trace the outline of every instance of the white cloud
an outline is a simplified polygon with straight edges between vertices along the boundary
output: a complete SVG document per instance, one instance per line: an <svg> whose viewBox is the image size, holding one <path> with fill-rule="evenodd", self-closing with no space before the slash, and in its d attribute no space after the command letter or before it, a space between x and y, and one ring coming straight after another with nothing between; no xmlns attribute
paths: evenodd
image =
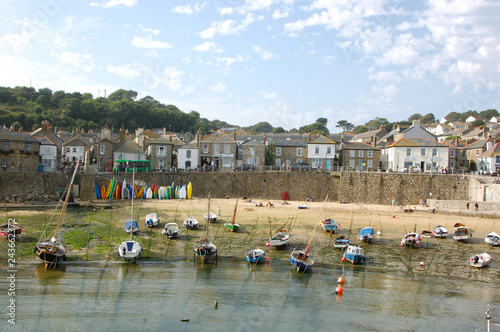
<svg viewBox="0 0 500 332"><path fill-rule="evenodd" d="M219 65L221 63L228 67L232 64L238 62L242 62L247 60L248 59L244 56L242 55L238 55L235 57L218 57L217 56L216 61Z"/></svg>
<svg viewBox="0 0 500 332"><path fill-rule="evenodd" d="M201 4L201 6L197 1L194 5L190 5L184 6L179 5L173 8L172 11L174 13L179 14L190 15L192 14L201 12L205 4Z"/></svg>
<svg viewBox="0 0 500 332"><path fill-rule="evenodd" d="M146 32L152 35L157 35L161 32L159 30L155 29L147 28L140 24L139 23L139 27L140 27L142 31Z"/></svg>
<svg viewBox="0 0 500 332"><path fill-rule="evenodd" d="M276 99L277 97L277 93L275 92L266 92L262 91L261 94L264 99Z"/></svg>
<svg viewBox="0 0 500 332"><path fill-rule="evenodd" d="M138 0L110 0L104 4L103 7L108 8L116 6L123 5L129 7L133 6L137 4ZM94 2L90 4L93 5L97 4Z"/></svg>
<svg viewBox="0 0 500 332"><path fill-rule="evenodd" d="M222 22L215 22L211 24L211 27L201 32L200 35L201 37L206 39L214 37L217 34L225 35L234 34L238 34L242 30L246 28L251 24L256 21L262 20L265 18L262 16L255 17L251 12L245 18L240 24L236 25L235 21L229 19Z"/></svg>
<svg viewBox="0 0 500 332"><path fill-rule="evenodd" d="M254 51L258 53L264 61L265 60L269 60L277 57L277 55L258 46L254 46Z"/></svg>
<svg viewBox="0 0 500 332"><path fill-rule="evenodd" d="M146 38L138 37L137 36L132 39L131 44L137 47L142 48L164 49L165 49L173 47L168 43L166 42L150 40L149 38L145 39Z"/></svg>
<svg viewBox="0 0 500 332"><path fill-rule="evenodd" d="M272 17L275 19L279 19L284 18L289 16L289 13L286 11L280 11L280 9L277 9L273 12Z"/></svg>
<svg viewBox="0 0 500 332"><path fill-rule="evenodd" d="M214 85L210 86L209 89L212 93L221 93L225 91L226 90L226 86L222 83L224 82L219 81Z"/></svg>
<svg viewBox="0 0 500 332"><path fill-rule="evenodd" d="M84 54L68 52L62 52L59 56L59 62L62 64L70 64L74 66L84 70L88 72L92 71L92 70L95 66L93 63L92 56L89 54Z"/></svg>
<svg viewBox="0 0 500 332"><path fill-rule="evenodd" d="M181 79L183 72L182 72L178 70L174 67L170 67L166 66L164 70L164 78L163 83L172 91L177 91L181 89L182 88Z"/></svg>
<svg viewBox="0 0 500 332"><path fill-rule="evenodd" d="M368 79L370 80L374 80L380 82L401 82L401 78L396 71L382 71L376 72L374 68L370 68L369 70L369 74Z"/></svg>
<svg viewBox="0 0 500 332"><path fill-rule="evenodd" d="M123 78L129 79L133 79L141 75L141 68L143 67L136 64L132 65L126 64L128 65L122 66L114 66L108 65L106 69L107 69L108 72L115 74ZM136 68L131 68L134 67Z"/></svg>
<svg viewBox="0 0 500 332"><path fill-rule="evenodd" d="M207 41L202 44L198 45L195 47L193 49L199 52L204 52L211 51L215 53L221 53L223 52L222 48L216 46L215 42L209 42Z"/></svg>

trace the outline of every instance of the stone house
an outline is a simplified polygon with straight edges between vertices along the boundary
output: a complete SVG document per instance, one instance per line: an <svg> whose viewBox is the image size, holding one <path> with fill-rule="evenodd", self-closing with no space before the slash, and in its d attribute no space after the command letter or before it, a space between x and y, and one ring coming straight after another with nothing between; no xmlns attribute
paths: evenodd
<svg viewBox="0 0 500 332"><path fill-rule="evenodd" d="M191 170L198 169L200 165L199 160L199 148L197 139L193 139L193 140L183 146L179 147L177 155L177 166L178 170Z"/></svg>
<svg viewBox="0 0 500 332"><path fill-rule="evenodd" d="M449 147L432 139L424 138L403 138L385 147L381 151L381 161L382 169L390 169L397 172L405 168L412 166L419 166L422 172L436 172L440 168L444 168L449 166Z"/></svg>
<svg viewBox="0 0 500 332"><path fill-rule="evenodd" d="M265 164L265 154L266 148L265 144L258 140L254 138L250 138L239 144L237 150L237 161L235 166L240 166L246 164L250 164L256 166L260 170Z"/></svg>
<svg viewBox="0 0 500 332"><path fill-rule="evenodd" d="M156 139L147 142L146 150L147 154L146 158L150 160L152 169L161 170L169 170L173 167L172 160L173 149L174 143L163 134Z"/></svg>
<svg viewBox="0 0 500 332"><path fill-rule="evenodd" d="M113 153L113 161L115 162L118 160L146 160L146 153L138 144L131 140L128 140L115 149Z"/></svg>
<svg viewBox="0 0 500 332"><path fill-rule="evenodd" d="M6 169L36 171L40 162L39 156L40 142L28 133L24 132L16 132L0 131L0 155L2 168L5 164Z"/></svg>
<svg viewBox="0 0 500 332"><path fill-rule="evenodd" d="M271 139L269 139L269 143L273 143L275 147L274 156L274 165L281 168L283 164L287 167L298 163L307 162L308 155L307 148L307 144L304 140L298 139L293 139L290 137L285 137L285 136L281 139L274 137Z"/></svg>
<svg viewBox="0 0 500 332"><path fill-rule="evenodd" d="M212 165L219 169L232 169L236 163L236 154L237 144L235 140L221 130L217 130L200 140L200 149L199 153L200 159L200 166L207 165Z"/></svg>
<svg viewBox="0 0 500 332"><path fill-rule="evenodd" d="M398 141L402 138L426 138L432 140L436 140L436 136L431 133L422 127L421 128L420 121L418 120L413 120L413 122L411 126L397 134L394 135L394 141Z"/></svg>
<svg viewBox="0 0 500 332"><path fill-rule="evenodd" d="M112 132L110 128L105 124L101 129L100 135L100 140L99 140L91 146L92 164L96 164L99 171L106 172L111 172L113 168L113 152L115 145L112 141Z"/></svg>
<svg viewBox="0 0 500 332"><path fill-rule="evenodd" d="M466 152L463 148L466 146L458 140L460 139L456 138L458 139L445 141L443 143L449 147L449 164L448 169L454 172L459 172L467 170L467 163Z"/></svg>
<svg viewBox="0 0 500 332"><path fill-rule="evenodd" d="M56 160L52 166L45 165L45 167L52 167L56 170L61 169L63 157L63 148L64 140L56 134L55 129L47 120L41 122L41 126L32 132L31 135L35 138L39 140L44 137L49 141L55 144L57 150L56 153ZM45 159L48 163L51 158ZM48 154L43 154L46 156Z"/></svg>
<svg viewBox="0 0 500 332"><path fill-rule="evenodd" d="M318 135L317 137L307 142L307 158L312 168L315 169L321 166L325 170L332 170L334 166L338 166L338 156L336 152L336 146L335 142L326 137L322 135Z"/></svg>
<svg viewBox="0 0 500 332"><path fill-rule="evenodd" d="M481 168L478 168L477 161L480 155L481 155L495 143L492 139L488 138L486 139L482 139L474 142L465 146L462 150L466 151L467 167L468 171L477 171Z"/></svg>
<svg viewBox="0 0 500 332"><path fill-rule="evenodd" d="M53 142L46 136L42 137L34 137L40 141L39 154L41 162L41 165L43 165L43 172L54 172L60 170L57 161L62 157L58 152L57 145Z"/></svg>
<svg viewBox="0 0 500 332"><path fill-rule="evenodd" d="M373 146L364 142L354 142L342 148L339 153L340 165L344 168L355 169L361 171L375 171L380 167L380 163L381 149Z"/></svg>
<svg viewBox="0 0 500 332"><path fill-rule="evenodd" d="M384 136L388 133L387 132L384 125L383 125L378 129L369 131L355 135L353 139L351 140L354 142L363 142L371 144L378 141Z"/></svg>
<svg viewBox="0 0 500 332"><path fill-rule="evenodd" d="M490 140L487 144L487 150L483 153L478 156L477 161L478 168L480 168L483 172L483 174L495 173L498 174L500 173L500 143L493 144Z"/></svg>

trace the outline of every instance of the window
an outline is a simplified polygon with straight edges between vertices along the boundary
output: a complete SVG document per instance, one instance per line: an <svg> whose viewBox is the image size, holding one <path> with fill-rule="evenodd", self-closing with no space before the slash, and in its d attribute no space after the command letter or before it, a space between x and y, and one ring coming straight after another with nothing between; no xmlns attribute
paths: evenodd
<svg viewBox="0 0 500 332"><path fill-rule="evenodd" d="M280 159L276 159L275 162L275 166L277 166L281 167L281 160Z"/></svg>
<svg viewBox="0 0 500 332"><path fill-rule="evenodd" d="M350 157L355 157L355 150L350 150Z"/></svg>
<svg viewBox="0 0 500 332"><path fill-rule="evenodd" d="M219 152L219 144L215 144L213 145L214 147L214 154L218 154Z"/></svg>
<svg viewBox="0 0 500 332"><path fill-rule="evenodd" d="M358 157L362 158L363 156L363 150L359 150L358 153Z"/></svg>
<svg viewBox="0 0 500 332"><path fill-rule="evenodd" d="M26 152L31 152L31 145L32 144L28 143L26 145Z"/></svg>
<svg viewBox="0 0 500 332"><path fill-rule="evenodd" d="M70 153L71 152L71 148L69 147L66 148L66 153Z"/></svg>
<svg viewBox="0 0 500 332"><path fill-rule="evenodd" d="M372 168L373 166L373 161L372 160L368 160L367 162L367 166L368 168Z"/></svg>
<svg viewBox="0 0 500 332"><path fill-rule="evenodd" d="M49 146L44 146L42 150L44 155L48 155L52 154L49 152L51 151Z"/></svg>
<svg viewBox="0 0 500 332"><path fill-rule="evenodd" d="M480 155L479 154L479 150L476 150L476 156Z"/></svg>
<svg viewBox="0 0 500 332"><path fill-rule="evenodd" d="M453 158L455 157L455 150L450 150L450 157Z"/></svg>
<svg viewBox="0 0 500 332"><path fill-rule="evenodd" d="M247 160L247 164L253 165L256 166L256 159L254 158L248 158Z"/></svg>
<svg viewBox="0 0 500 332"><path fill-rule="evenodd" d="M6 159L2 159L2 167L4 165L8 165L8 160Z"/></svg>
<svg viewBox="0 0 500 332"><path fill-rule="evenodd" d="M319 147L317 144L315 147L315 154L319 154Z"/></svg>
<svg viewBox="0 0 500 332"><path fill-rule="evenodd" d="M142 160L143 158L144 157L140 154L137 154L136 156L136 160Z"/></svg>
<svg viewBox="0 0 500 332"><path fill-rule="evenodd" d="M426 150L427 149L423 148L421 150L421 156L424 157L426 156Z"/></svg>
<svg viewBox="0 0 500 332"><path fill-rule="evenodd" d="M75 146L73 149L73 153L77 153L77 149Z"/></svg>
<svg viewBox="0 0 500 332"><path fill-rule="evenodd" d="M412 154L412 150L411 152L412 149L411 148L407 148L406 151L406 156L411 156Z"/></svg>
<svg viewBox="0 0 500 332"><path fill-rule="evenodd" d="M191 158L191 150L186 150L186 158Z"/></svg>
<svg viewBox="0 0 500 332"><path fill-rule="evenodd" d="M466 151L462 151L462 157L466 157Z"/></svg>
<svg viewBox="0 0 500 332"><path fill-rule="evenodd" d="M369 158L373 158L373 151L367 151L367 157Z"/></svg>
<svg viewBox="0 0 500 332"><path fill-rule="evenodd" d="M500 163L500 156L496 156L495 159L496 160L495 163Z"/></svg>
<svg viewBox="0 0 500 332"><path fill-rule="evenodd" d="M276 156L281 156L281 147L276 147Z"/></svg>
<svg viewBox="0 0 500 332"><path fill-rule="evenodd" d="M450 169L454 169L455 167L455 162L454 161L450 161Z"/></svg>
<svg viewBox="0 0 500 332"><path fill-rule="evenodd" d="M9 142L5 141L3 143L3 150L5 150L5 151L9 149Z"/></svg>
<svg viewBox="0 0 500 332"><path fill-rule="evenodd" d="M223 160L223 167L231 167L231 158L229 157L223 157L222 160L223 158L222 162Z"/></svg>
<svg viewBox="0 0 500 332"><path fill-rule="evenodd" d="M355 164L355 160L351 159L350 161L349 159L349 165L352 169L353 168Z"/></svg>
<svg viewBox="0 0 500 332"><path fill-rule="evenodd" d="M166 150L164 146L157 146L157 150L156 152L158 156L166 156Z"/></svg>
<svg viewBox="0 0 500 332"><path fill-rule="evenodd" d="M249 150L249 154L250 156L254 156L255 154L255 147L250 147Z"/></svg>
<svg viewBox="0 0 500 332"><path fill-rule="evenodd" d="M204 144L203 147L203 153L208 153L208 144Z"/></svg>
<svg viewBox="0 0 500 332"><path fill-rule="evenodd" d="M437 149L435 148L433 148L432 152L432 156L437 156Z"/></svg>
<svg viewBox="0 0 500 332"><path fill-rule="evenodd" d="M225 144L224 147L224 153L229 154L231 150L231 145L229 144Z"/></svg>
<svg viewBox="0 0 500 332"><path fill-rule="evenodd" d="M158 166L160 167L164 167L164 159L159 159L158 162Z"/></svg>
<svg viewBox="0 0 500 332"><path fill-rule="evenodd" d="M302 156L302 148L297 148L297 156Z"/></svg>
<svg viewBox="0 0 500 332"><path fill-rule="evenodd" d="M100 145L100 153L101 155L105 154L105 146L104 145Z"/></svg>
<svg viewBox="0 0 500 332"><path fill-rule="evenodd" d="M327 154L331 154L332 149L331 146L327 146Z"/></svg>

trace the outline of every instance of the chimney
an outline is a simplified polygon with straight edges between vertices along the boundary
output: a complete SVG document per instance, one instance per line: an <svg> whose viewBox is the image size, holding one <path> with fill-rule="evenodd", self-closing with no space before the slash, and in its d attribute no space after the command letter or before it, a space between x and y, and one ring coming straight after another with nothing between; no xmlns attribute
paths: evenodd
<svg viewBox="0 0 500 332"><path fill-rule="evenodd" d="M266 135L264 132L263 137L263 144L266 145Z"/></svg>
<svg viewBox="0 0 500 332"><path fill-rule="evenodd" d="M380 127L380 131L384 131L385 133L386 130L385 125L381 125Z"/></svg>
<svg viewBox="0 0 500 332"><path fill-rule="evenodd" d="M42 131L44 131L48 129L49 127L49 122L47 120L43 120L42 122L41 129L42 127Z"/></svg>
<svg viewBox="0 0 500 332"><path fill-rule="evenodd" d="M420 121L418 120L413 120L413 127L420 127Z"/></svg>
<svg viewBox="0 0 500 332"><path fill-rule="evenodd" d="M460 137L456 136L455 140L455 144L458 148L459 144L459 138Z"/></svg>
<svg viewBox="0 0 500 332"><path fill-rule="evenodd" d="M375 134L373 137L373 147L377 147L377 137Z"/></svg>
<svg viewBox="0 0 500 332"><path fill-rule="evenodd" d="M308 136L308 142L312 141L311 140L311 133L309 133Z"/></svg>
<svg viewBox="0 0 500 332"><path fill-rule="evenodd" d="M236 140L236 130L234 130L233 134L233 138L235 142Z"/></svg>

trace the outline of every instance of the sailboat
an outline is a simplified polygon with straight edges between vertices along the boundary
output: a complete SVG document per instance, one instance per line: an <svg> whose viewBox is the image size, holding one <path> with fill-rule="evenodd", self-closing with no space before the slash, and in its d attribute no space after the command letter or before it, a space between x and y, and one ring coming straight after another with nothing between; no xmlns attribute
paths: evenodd
<svg viewBox="0 0 500 332"><path fill-rule="evenodd" d="M75 176L79 168L79 163L77 162L75 166L74 171L67 189L65 199L63 205L56 228L52 236L49 240L39 241L34 249L37 259L42 260L45 265L45 269L50 268L55 268L59 264L66 259L66 254L67 252L63 246L59 243L57 239L58 231L62 221L67 205L70 196L70 192L74 181Z"/></svg>
<svg viewBox="0 0 500 332"><path fill-rule="evenodd" d="M204 262L210 257L215 256L217 259L217 246L213 242L209 240L209 236L210 218L208 212L206 215L206 220L207 224L206 229L206 237L198 240L194 248L194 254L200 256ZM208 211L210 211L210 194L209 192L208 203Z"/></svg>
<svg viewBox="0 0 500 332"><path fill-rule="evenodd" d="M268 219L269 220L270 234L271 238L269 240L266 244L266 246L281 247L287 244L288 244L290 236L287 232L286 230L280 229L274 236L272 233L271 221L269 217Z"/></svg>
<svg viewBox="0 0 500 332"><path fill-rule="evenodd" d="M135 260L141 254L142 248L141 244L137 241L133 240L133 233L131 230L130 235L130 239L121 243L118 247L118 253L124 260L131 259ZM137 226L137 222L133 218L133 207L134 195L131 195L131 218L128 222L132 225L135 223ZM135 167L133 167L133 174L132 185L135 181Z"/></svg>
<svg viewBox="0 0 500 332"><path fill-rule="evenodd" d="M239 224L235 223L235 219L237 208L238 203L238 199L237 198L235 205L232 222L228 222L224 224L226 228L227 228L233 232L238 231L240 227Z"/></svg>
<svg viewBox="0 0 500 332"><path fill-rule="evenodd" d="M312 257L309 252L310 245L314 235L316 229L320 221L321 214L328 199L328 194L325 200L321 211L317 221L316 222L310 237L306 246L304 250L300 250L294 249L290 256L290 263L296 267L297 267L298 271L305 271L310 270L314 263L314 259Z"/></svg>

